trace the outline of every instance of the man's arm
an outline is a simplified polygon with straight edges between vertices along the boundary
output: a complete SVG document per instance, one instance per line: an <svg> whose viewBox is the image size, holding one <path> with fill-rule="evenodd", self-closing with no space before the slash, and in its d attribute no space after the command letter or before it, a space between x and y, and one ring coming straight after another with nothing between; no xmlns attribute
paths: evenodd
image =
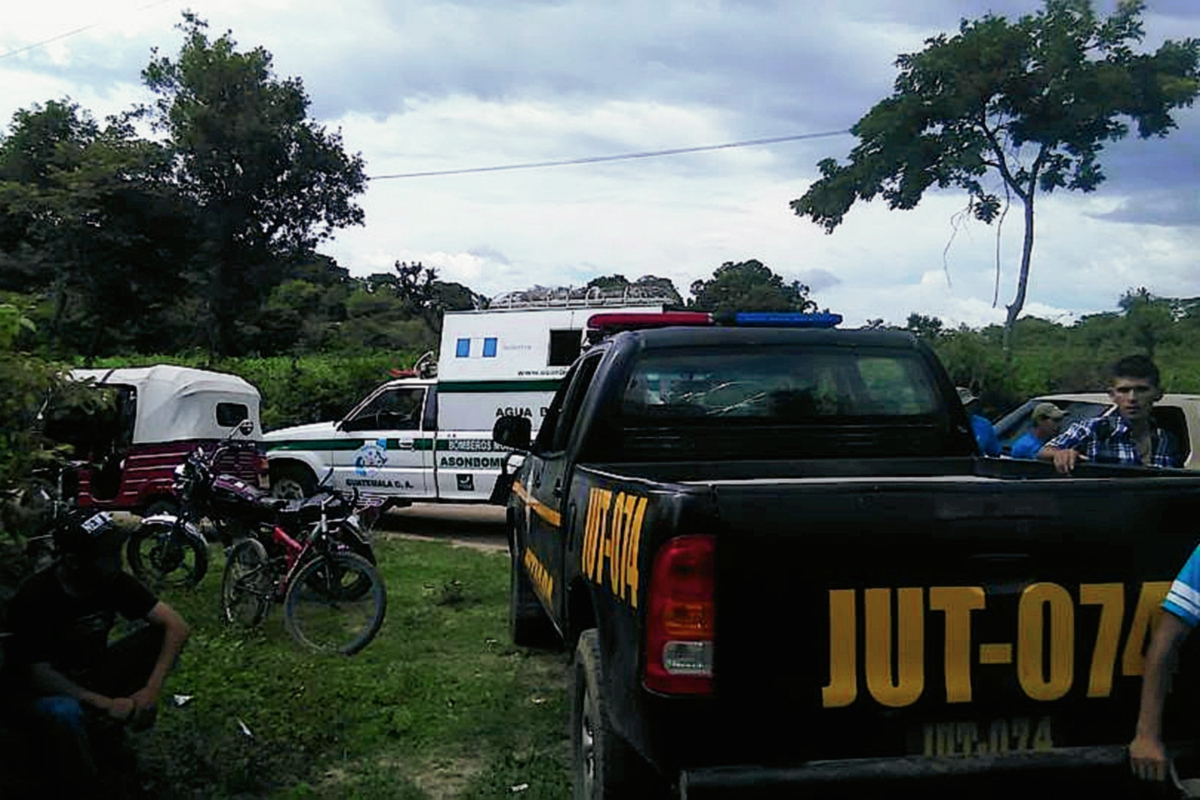
<svg viewBox="0 0 1200 800"><path fill-rule="evenodd" d="M1061 474L1071 474L1078 461L1087 461L1086 457L1078 450L1090 437L1095 436L1088 420L1074 423L1065 431L1052 438L1038 451L1037 456L1039 460L1049 461L1053 463L1057 472Z"/></svg>
<svg viewBox="0 0 1200 800"><path fill-rule="evenodd" d="M162 649L144 687L131 696L137 713L154 707L167 674L173 665L190 632L188 626L181 616L170 606L159 600L146 616L147 621L164 629Z"/></svg>
<svg viewBox="0 0 1200 800"><path fill-rule="evenodd" d="M59 672L48 662L35 662L29 666L29 677L32 688L46 695L63 695L71 697L84 704L106 712L112 717L118 719L127 719L134 710L134 702L129 698L111 698L84 688Z"/></svg>
<svg viewBox="0 0 1200 800"><path fill-rule="evenodd" d="M1131 767L1135 775L1143 779L1162 782L1167 778L1169 761L1162 739L1162 714L1169 683L1169 674L1175 662L1179 647L1191 630L1181 619L1169 612L1163 614L1155 628L1146 657L1139 712L1134 739L1129 746Z"/></svg>

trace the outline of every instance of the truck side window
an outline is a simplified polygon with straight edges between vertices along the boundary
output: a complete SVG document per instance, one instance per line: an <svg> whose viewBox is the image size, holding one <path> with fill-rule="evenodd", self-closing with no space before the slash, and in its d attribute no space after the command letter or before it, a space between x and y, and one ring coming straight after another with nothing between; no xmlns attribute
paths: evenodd
<svg viewBox="0 0 1200 800"><path fill-rule="evenodd" d="M601 359L601 354L598 353L587 358L580 363L565 397L562 409L556 424L551 448L553 452L560 452L566 449L571 431L585 396L595 374Z"/></svg>
<svg viewBox="0 0 1200 800"><path fill-rule="evenodd" d="M396 387L381 392L373 398L351 418L344 423L343 429L348 431L371 430L417 430L420 426L426 391L424 387Z"/></svg>

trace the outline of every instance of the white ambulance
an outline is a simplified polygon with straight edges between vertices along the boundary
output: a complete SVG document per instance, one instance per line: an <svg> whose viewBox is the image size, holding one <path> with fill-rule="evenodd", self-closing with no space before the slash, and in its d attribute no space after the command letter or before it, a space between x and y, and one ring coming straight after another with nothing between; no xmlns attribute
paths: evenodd
<svg viewBox="0 0 1200 800"><path fill-rule="evenodd" d="M358 489L363 495L383 498L388 505L405 505L415 502L488 502L506 452L492 442L491 431L496 418L506 415L529 416L536 432L561 379L581 351L587 321L594 313L663 311L667 298L592 293L592 297L531 300L499 297L488 310L445 313L437 369L418 369L418 374L386 382L361 401L341 421L310 424L265 433L272 488L278 496L308 496L322 479L340 489Z"/></svg>

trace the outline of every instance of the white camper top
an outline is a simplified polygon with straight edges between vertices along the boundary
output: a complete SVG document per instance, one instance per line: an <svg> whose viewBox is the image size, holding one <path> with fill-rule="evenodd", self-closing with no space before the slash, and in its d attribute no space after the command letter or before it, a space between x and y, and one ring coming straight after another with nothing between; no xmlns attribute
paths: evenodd
<svg viewBox="0 0 1200 800"><path fill-rule="evenodd" d="M663 304L631 304L619 306L597 306L506 308L445 313L438 364L438 378L441 385L474 382L542 382L561 380L580 352L588 319L596 313L630 313L663 311ZM521 388L507 385L494 387L499 391Z"/></svg>
<svg viewBox="0 0 1200 800"><path fill-rule="evenodd" d="M261 433L260 414L260 394L254 386L238 376L205 370L167 365L158 365L143 368L71 369L70 376L76 380L92 379L99 386L130 386L137 392L135 422L132 440L134 444L199 439L219 439L227 437L236 422L225 426L219 417L227 413L236 416L239 409L222 406L244 406L255 428L248 437L234 431L231 438L254 438Z"/></svg>

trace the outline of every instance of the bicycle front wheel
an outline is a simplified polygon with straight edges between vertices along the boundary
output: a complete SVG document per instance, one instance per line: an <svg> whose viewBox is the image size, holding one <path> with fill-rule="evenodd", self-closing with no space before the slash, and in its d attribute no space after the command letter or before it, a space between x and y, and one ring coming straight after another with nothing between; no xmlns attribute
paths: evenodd
<svg viewBox="0 0 1200 800"><path fill-rule="evenodd" d="M370 643L382 625L386 610L386 589L382 578L376 569L364 558L350 551L318 556L303 566L290 581L284 604L285 627L297 642L314 651L353 655Z"/></svg>
<svg viewBox="0 0 1200 800"><path fill-rule="evenodd" d="M227 623L252 627L262 621L268 611L274 589L268 556L263 545L256 539L248 538L240 541L229 551L222 582L222 616Z"/></svg>

